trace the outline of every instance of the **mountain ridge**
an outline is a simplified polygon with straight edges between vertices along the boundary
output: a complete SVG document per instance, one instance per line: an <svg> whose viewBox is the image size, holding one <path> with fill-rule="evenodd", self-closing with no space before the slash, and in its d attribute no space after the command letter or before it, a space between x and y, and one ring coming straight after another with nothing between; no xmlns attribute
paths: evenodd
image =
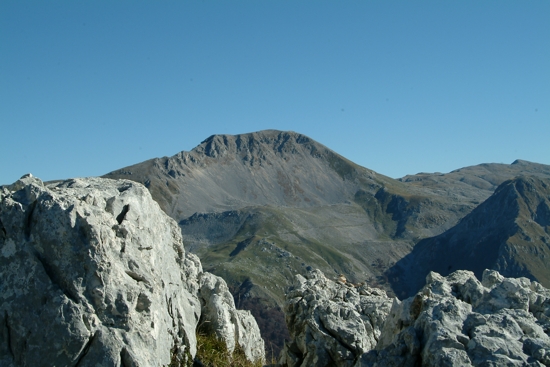
<svg viewBox="0 0 550 367"><path fill-rule="evenodd" d="M171 157L158 158L111 172L104 177L124 177L141 181L153 191L159 190L159 197L169 197L160 204L166 212L181 219L197 212L218 212L231 209L236 205L242 206L263 204L280 205L296 205L307 206L340 202L344 198L337 194L342 191L352 191L355 185L349 179L356 175L358 166L324 146L301 134L274 130L238 135L212 135L189 152L183 151ZM185 193L189 190L178 185L178 180L185 182L199 199L194 200ZM296 171L303 170L299 180L295 180L286 172L290 169ZM170 204L183 200L189 201L180 205L180 213ZM238 178L246 175L254 177L254 183L247 182ZM367 177L374 172L361 167L361 175ZM298 160L307 160L309 171L304 169L305 165ZM331 169L327 171L326 162L318 158L325 157ZM194 210L182 210L181 207L192 207ZM144 177L144 171L152 177ZM222 179L226 185L221 185ZM215 164L215 170L211 169Z"/></svg>
<svg viewBox="0 0 550 367"><path fill-rule="evenodd" d="M403 296L411 295L422 286L426 275L431 271L435 271L445 276L457 269L473 270L476 276L480 276L485 268L495 269L505 275L523 276L546 285L550 283L550 275L543 259L550 256L550 179L543 179L532 176L518 176L499 185L491 197L477 207L454 227L437 236L424 239L417 243L412 252L401 260L388 272L394 288ZM404 282L402 278L405 273L409 274ZM415 269L414 274L410 274L411 267Z"/></svg>
<svg viewBox="0 0 550 367"><path fill-rule="evenodd" d="M460 221L491 196L498 185L521 174L550 179L550 166L519 160L511 164L484 164L461 168L445 174L437 173L411 175L395 180L358 165L310 138L298 133L273 130L237 135L212 135L190 151L182 151L170 157L157 158L111 172L103 177L129 179L143 183L164 211L179 223L186 248L200 257L206 270L225 278L241 302L254 299L270 309L265 314L281 314L285 286L292 282L295 275L316 267L326 274L343 275L352 282L366 281L392 292L392 287L401 292L392 282L392 273L387 271L408 255L424 240L438 236L459 225Z"/></svg>

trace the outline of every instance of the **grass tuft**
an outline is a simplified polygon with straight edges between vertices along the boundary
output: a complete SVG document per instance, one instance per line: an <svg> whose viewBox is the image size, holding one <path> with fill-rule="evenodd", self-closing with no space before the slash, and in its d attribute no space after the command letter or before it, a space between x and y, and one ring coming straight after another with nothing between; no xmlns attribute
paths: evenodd
<svg viewBox="0 0 550 367"><path fill-rule="evenodd" d="M238 344L232 354L230 354L224 341L219 339L213 334L207 334L202 332L198 332L197 337L197 354L195 358L196 363L205 367L232 366L231 367L262 367L262 361L252 362L247 359L243 350Z"/></svg>
<svg viewBox="0 0 550 367"><path fill-rule="evenodd" d="M204 332L199 330L196 335L197 339L197 352L194 360L188 356L187 361L179 363L177 361L173 360L169 367L192 367L196 366L207 367L220 367L224 366L233 367L263 367L262 361L251 362L246 357L244 352L238 344L231 355L229 352L224 341L216 337L216 335Z"/></svg>

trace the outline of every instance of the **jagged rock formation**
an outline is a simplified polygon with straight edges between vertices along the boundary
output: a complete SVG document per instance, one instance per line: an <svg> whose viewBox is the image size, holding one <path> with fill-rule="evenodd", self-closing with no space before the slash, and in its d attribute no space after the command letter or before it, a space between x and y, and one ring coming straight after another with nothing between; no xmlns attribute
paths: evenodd
<svg viewBox="0 0 550 367"><path fill-rule="evenodd" d="M185 251L177 224L162 212L145 187L131 181L90 178L45 184L28 174L12 185L0 187L0 366L167 366L172 359L181 360L196 353L196 328L199 323L219 322L206 306L216 297L227 297L226 293L216 291L225 287L223 280L203 272L201 264L196 256ZM218 306L219 310L233 317L224 321L227 327L236 331L232 336L225 334L227 345L241 344L250 359L263 359L263 344L256 324L248 313L235 310L231 303ZM217 283L217 289L207 288L211 282Z"/></svg>
<svg viewBox="0 0 550 367"><path fill-rule="evenodd" d="M495 269L505 276L526 277L546 285L550 284L550 273L547 259L550 258L550 179L533 176L519 176L504 182L495 190L494 194L465 217L454 227L437 236L421 240L414 248L412 252L399 261L387 273L394 289L399 296L404 298L413 295L424 283L425 276L432 270L445 276L457 269L464 269L473 271L477 277L481 278L484 269Z"/></svg>
<svg viewBox="0 0 550 367"><path fill-rule="evenodd" d="M349 283L342 277L337 281L328 280L318 269L308 273L305 278L300 275L296 275L296 281L289 289L285 306L286 321L292 338L291 342L286 342L278 364L285 367L310 366L355 366L362 354L375 347L380 336L380 330L392 303L383 290L369 287L363 284L355 285Z"/></svg>
<svg viewBox="0 0 550 367"><path fill-rule="evenodd" d="M362 366L535 366L550 365L550 291L539 284L526 278L505 278L495 271L486 270L480 283L471 271L457 271L445 278L433 272L428 275L426 286L414 296L402 302L395 301L383 328L376 349L364 355L362 361Z"/></svg>
<svg viewBox="0 0 550 367"><path fill-rule="evenodd" d="M238 344L250 361L264 360L264 346L263 341L260 336L259 328L254 318L249 311L236 309L233 298L229 290L225 281L221 278L209 273L202 273L199 282L200 289L199 296L203 305L201 323L203 330L215 333L217 337L225 341L229 353L232 354Z"/></svg>
<svg viewBox="0 0 550 367"><path fill-rule="evenodd" d="M550 291L538 283L525 278L506 278L492 270L485 270L481 283L471 271L457 271L446 277L433 272L428 275L426 286L414 296L403 301L386 297L384 292L364 285L357 287L340 282L328 280L319 270L308 273L307 279L298 275L296 281L289 289L285 311L293 339L286 344L280 358L281 366L362 366L366 367L441 366L550 366Z"/></svg>

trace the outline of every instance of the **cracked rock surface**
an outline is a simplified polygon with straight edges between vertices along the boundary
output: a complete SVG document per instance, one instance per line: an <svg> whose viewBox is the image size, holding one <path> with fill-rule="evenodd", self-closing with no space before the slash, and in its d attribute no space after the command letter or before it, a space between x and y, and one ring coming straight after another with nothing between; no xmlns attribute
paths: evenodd
<svg viewBox="0 0 550 367"><path fill-rule="evenodd" d="M0 366L163 366L169 364L173 355L180 360L196 353L196 327L199 322L210 322L211 315L202 308L214 297L220 297L215 290L208 294L200 291L205 279L213 280L223 288L224 280L203 272L198 257L185 252L177 224L162 212L145 187L132 181L92 178L76 179L46 184L28 174L14 184L0 187ZM249 314L235 310L233 303L220 305L221 309L232 316L228 322L235 332L225 339L228 346L239 342L251 360L263 359L263 345L256 322ZM243 338L240 333L246 326L250 332Z"/></svg>
<svg viewBox="0 0 550 367"><path fill-rule="evenodd" d="M293 340L286 343L278 362L283 366L353 366L357 367L480 366L550 366L550 291L537 282L524 278L507 278L493 270L485 270L480 282L471 271L458 270L445 278L433 271L427 276L426 285L414 296L402 301L387 297L383 291L365 286L351 286L343 282L329 280L317 269L305 277L298 275L294 284L289 288L285 308L286 320Z"/></svg>
<svg viewBox="0 0 550 367"><path fill-rule="evenodd" d="M219 338L225 341L229 353L233 353L237 345L240 347L249 361L265 360L264 343L260 335L260 331L255 319L248 310L236 310L233 297L229 290L227 284L223 279L210 273L204 272L200 277L199 284L200 288L199 295L202 305L202 311L201 324L205 330L213 333Z"/></svg>
<svg viewBox="0 0 550 367"><path fill-rule="evenodd" d="M355 366L362 354L375 347L380 335L380 330L393 301L384 291L364 285L356 286L339 281L334 281L325 277L321 271L313 270L304 277L298 274L294 283L289 289L285 306L286 321L292 340L286 343L279 360L280 365L289 367L302 366Z"/></svg>
<svg viewBox="0 0 550 367"><path fill-rule="evenodd" d="M389 314L376 348L363 356L362 366L550 366L550 291L539 284L526 278L506 278L492 270L485 270L481 282L469 271L456 271L445 278L433 272L428 275L426 285L416 295L401 302L395 301Z"/></svg>

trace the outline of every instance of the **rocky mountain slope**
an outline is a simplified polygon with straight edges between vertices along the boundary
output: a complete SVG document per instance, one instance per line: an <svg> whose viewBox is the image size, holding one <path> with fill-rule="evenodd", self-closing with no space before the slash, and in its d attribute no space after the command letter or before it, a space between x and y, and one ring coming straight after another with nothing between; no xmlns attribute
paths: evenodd
<svg viewBox="0 0 550 367"><path fill-rule="evenodd" d="M0 186L0 366L165 366L194 358L197 349L196 334L198 325L207 325L207 329L225 342L230 352L239 346L250 361L264 360L264 344L255 320L248 311L237 310L224 280L204 271L198 258L184 249L179 228L160 208L143 186L131 181L90 178L45 184L28 174L12 185Z"/></svg>
<svg viewBox="0 0 550 367"><path fill-rule="evenodd" d="M414 247L413 251L395 264L387 273L396 292L404 297L413 294L423 285L425 276L432 270L446 275L457 269L473 270L477 277L481 277L483 270L488 268L497 270L506 276L523 276L540 282L546 285L550 284L550 268L548 264L550 257L550 179L537 178L532 176L519 176L501 184L490 198L477 207L452 228L437 236L423 239Z"/></svg>
<svg viewBox="0 0 550 367"><path fill-rule="evenodd" d="M269 130L240 135L213 135L189 152L181 152L171 157L157 158L109 173L104 177L129 179L143 183L165 212L178 222L187 249L200 257L206 270L226 278L238 305L254 309L259 304L266 306L261 310L254 310L255 314L278 314L281 320L285 286L292 282L295 274L316 268L333 277L343 273L351 282L368 281L385 287L390 293L396 281L387 270L408 255L420 241L440 235L454 227L470 212L492 195L497 186L518 175L529 175L540 178L550 178L550 166L521 161L510 164L485 164L460 169L447 174L418 174L395 180L357 165L304 135L292 132ZM399 294L405 287L396 287ZM281 334L272 337L281 340Z"/></svg>

